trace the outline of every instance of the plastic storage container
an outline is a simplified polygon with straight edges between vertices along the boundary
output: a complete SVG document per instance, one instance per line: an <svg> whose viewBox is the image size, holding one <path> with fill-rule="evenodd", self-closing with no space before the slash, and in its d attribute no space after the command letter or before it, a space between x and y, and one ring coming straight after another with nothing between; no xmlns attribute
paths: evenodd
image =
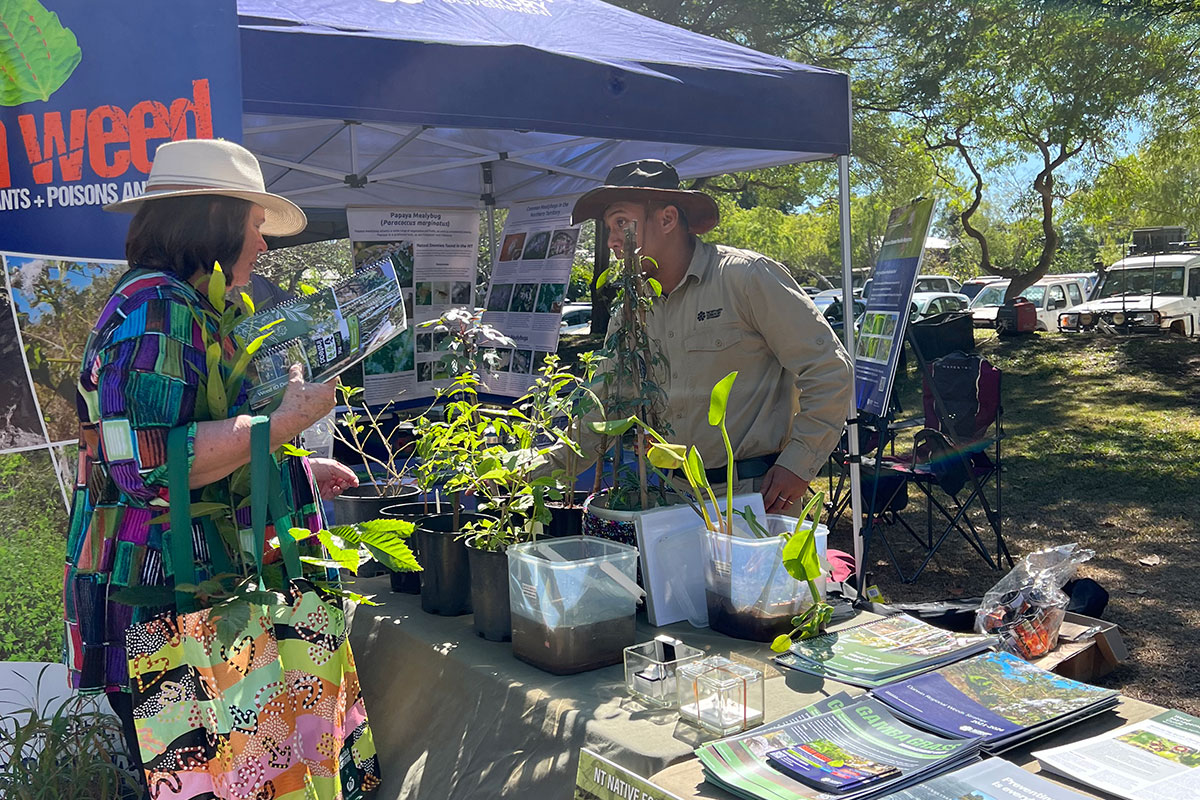
<svg viewBox="0 0 1200 800"><path fill-rule="evenodd" d="M579 536L543 540L511 546L508 551L513 656L554 674L572 674L622 662L623 650L635 642L635 608L640 591L635 582L638 552L634 547L593 537Z"/></svg>
<svg viewBox="0 0 1200 800"><path fill-rule="evenodd" d="M704 656L704 652L668 635L660 635L653 640L626 648L624 653L626 689L630 695L653 707L674 708L678 704L677 673L681 666L698 660Z"/></svg>
<svg viewBox="0 0 1200 800"><path fill-rule="evenodd" d="M710 657L684 665L679 669L677 685L680 719L721 736L725 736L757 726L764 721L764 682L762 672L719 656Z"/></svg>
<svg viewBox="0 0 1200 800"><path fill-rule="evenodd" d="M709 626L713 630L736 638L768 642L792 629L791 619L813 604L807 583L794 580L782 565L782 552L785 541L777 534L794 532L797 518L780 515L767 515L764 524L771 536L764 538L754 537L736 526L734 536L706 531L705 592ZM828 528L819 525L816 534L817 551L823 562L826 556ZM825 578L823 574L816 582L819 593L825 596Z"/></svg>

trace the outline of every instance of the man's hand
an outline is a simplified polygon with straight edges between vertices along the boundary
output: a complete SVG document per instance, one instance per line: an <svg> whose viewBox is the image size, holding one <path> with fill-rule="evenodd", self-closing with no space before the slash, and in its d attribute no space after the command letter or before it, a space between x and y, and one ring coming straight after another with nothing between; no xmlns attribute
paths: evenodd
<svg viewBox="0 0 1200 800"><path fill-rule="evenodd" d="M340 495L344 489L358 486L358 479L354 472L348 467L333 459L319 458L309 458L309 465L320 494L323 499L332 499Z"/></svg>
<svg viewBox="0 0 1200 800"><path fill-rule="evenodd" d="M767 514L788 514L800 508L798 504L807 490L809 483L801 479L788 469L776 464L765 473L761 490Z"/></svg>

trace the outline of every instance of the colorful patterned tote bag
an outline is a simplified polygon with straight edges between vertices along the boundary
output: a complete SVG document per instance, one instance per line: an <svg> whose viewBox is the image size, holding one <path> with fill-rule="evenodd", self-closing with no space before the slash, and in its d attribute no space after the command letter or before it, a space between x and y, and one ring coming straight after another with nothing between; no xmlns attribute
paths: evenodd
<svg viewBox="0 0 1200 800"><path fill-rule="evenodd" d="M299 550L289 531L277 470L269 448L269 422L258 416L251 429L251 548L260 585L268 509L275 523L288 581L287 604L253 606L248 620L232 640L220 641L209 609L195 610L193 595L176 590L177 615L133 626L126 633L131 693L142 759L151 796L157 800L216 798L224 800L356 800L379 785L379 769L340 602L323 597L302 576ZM167 439L171 522L162 546L175 584L195 583L195 537L204 537L216 572L232 569L212 526L191 526L185 430L177 429Z"/></svg>

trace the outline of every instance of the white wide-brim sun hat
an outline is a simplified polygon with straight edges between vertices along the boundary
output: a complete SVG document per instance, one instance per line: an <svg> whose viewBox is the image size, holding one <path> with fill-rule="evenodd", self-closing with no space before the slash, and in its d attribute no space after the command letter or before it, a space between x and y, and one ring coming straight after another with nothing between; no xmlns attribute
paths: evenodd
<svg viewBox="0 0 1200 800"><path fill-rule="evenodd" d="M158 149L147 180L144 195L104 206L105 211L134 213L143 203L163 198L199 195L218 195L242 198L265 208L266 218L260 232L268 236L289 236L301 232L307 225L306 215L295 203L279 195L267 192L259 163L250 151L235 142L218 139L190 139L163 143Z"/></svg>

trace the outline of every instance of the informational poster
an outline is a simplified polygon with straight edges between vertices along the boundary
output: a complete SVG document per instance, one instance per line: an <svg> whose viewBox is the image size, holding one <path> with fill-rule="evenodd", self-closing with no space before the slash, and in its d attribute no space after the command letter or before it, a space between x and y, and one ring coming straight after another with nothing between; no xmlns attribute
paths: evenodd
<svg viewBox="0 0 1200 800"><path fill-rule="evenodd" d="M581 226L571 226L571 212L576 198L572 196L519 204L510 208L505 224L497 261L493 265L491 284L487 295L485 320L515 342L515 347L500 350L500 368L486 380L492 394L519 397L532 385L544 355L557 350L563 308Z"/></svg>
<svg viewBox="0 0 1200 800"><path fill-rule="evenodd" d="M172 0L168 10L159 0L123 0L119 3L98 3L87 0L15 0L0 7L4 43L0 53L0 250L97 258L122 258L129 216L104 212L101 206L141 195L158 144L186 138L242 138L242 104L237 13L235 0ZM136 32L137 46L129 44L130 32Z"/></svg>
<svg viewBox="0 0 1200 800"><path fill-rule="evenodd" d="M915 283L919 272L934 206L933 198L922 198L891 212L882 247L877 257L870 294L857 341L855 365L857 409L881 417L886 416L898 361L904 340Z"/></svg>
<svg viewBox="0 0 1200 800"><path fill-rule="evenodd" d="M473 209L354 207L347 209L348 226L356 268L385 255L392 261L404 298L408 329L364 360L364 398L369 405L380 405L395 401L405 403L433 396L439 388L447 387L451 381L441 360L446 351L446 337L421 323L437 319L452 307L474 308L479 235L479 212Z"/></svg>

